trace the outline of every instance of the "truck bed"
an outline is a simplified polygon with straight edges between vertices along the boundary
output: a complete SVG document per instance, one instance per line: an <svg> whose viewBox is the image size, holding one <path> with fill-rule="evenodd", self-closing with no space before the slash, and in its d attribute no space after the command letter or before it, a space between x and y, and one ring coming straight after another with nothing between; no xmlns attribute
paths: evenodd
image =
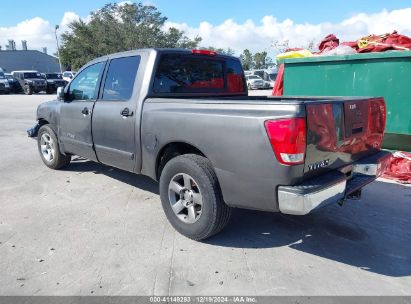
<svg viewBox="0 0 411 304"><path fill-rule="evenodd" d="M230 205L272 211L278 210L278 205L272 202L277 200L275 188L279 185L294 185L336 169L345 168L360 158L377 153L380 149L383 133L385 110L383 99L379 98L337 97L305 97L251 97L247 96L225 97L210 97L158 98L149 98L145 100L142 121L142 134L143 150L142 173L155 177L155 172L150 168L155 168L156 160L155 155L169 142L180 141L194 146L212 162L222 187L225 201ZM304 163L290 166L280 164L270 144L264 124L268 120L284 119L289 117L300 117L306 119L307 131L307 144ZM354 127L364 129L355 134L350 133ZM381 119L381 123L376 126L370 123ZM153 146L153 139L157 148L151 150L146 147ZM349 107L356 104L353 115ZM357 110L364 110L359 116ZM370 114L376 119L368 119Z"/></svg>

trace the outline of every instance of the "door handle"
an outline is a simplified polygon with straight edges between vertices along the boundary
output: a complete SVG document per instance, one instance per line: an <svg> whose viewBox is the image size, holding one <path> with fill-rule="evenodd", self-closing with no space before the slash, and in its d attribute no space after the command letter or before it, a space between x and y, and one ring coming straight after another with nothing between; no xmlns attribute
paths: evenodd
<svg viewBox="0 0 411 304"><path fill-rule="evenodd" d="M126 117L133 116L134 112L133 114L133 111L130 111L129 108L125 107L127 108L125 108L120 112L121 116Z"/></svg>
<svg viewBox="0 0 411 304"><path fill-rule="evenodd" d="M85 116L90 114L90 113L89 109L86 107L84 107L84 109L80 112Z"/></svg>

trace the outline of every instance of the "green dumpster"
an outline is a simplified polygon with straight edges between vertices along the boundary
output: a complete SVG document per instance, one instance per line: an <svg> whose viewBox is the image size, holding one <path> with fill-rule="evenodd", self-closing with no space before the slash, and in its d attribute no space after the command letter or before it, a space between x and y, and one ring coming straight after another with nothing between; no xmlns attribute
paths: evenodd
<svg viewBox="0 0 411 304"><path fill-rule="evenodd" d="M282 61L285 65L284 80L284 95L343 96L384 96L387 107L387 117L385 138L383 143L383 147L390 149L411 151L411 51L388 51L390 52L358 54L335 56L326 56L292 59L286 59Z"/></svg>

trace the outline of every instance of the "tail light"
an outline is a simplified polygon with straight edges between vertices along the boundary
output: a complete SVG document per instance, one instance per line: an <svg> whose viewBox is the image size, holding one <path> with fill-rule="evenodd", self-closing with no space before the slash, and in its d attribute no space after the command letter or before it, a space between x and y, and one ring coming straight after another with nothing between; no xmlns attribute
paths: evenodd
<svg viewBox="0 0 411 304"><path fill-rule="evenodd" d="M212 56L216 56L217 54L217 52L208 50L194 49L192 49L192 54L205 55Z"/></svg>
<svg viewBox="0 0 411 304"><path fill-rule="evenodd" d="M369 129L370 129L375 132L383 133L385 129L386 119L386 107L384 99L380 98L381 99L377 99L369 100L368 107L369 107L368 112L368 121Z"/></svg>
<svg viewBox="0 0 411 304"><path fill-rule="evenodd" d="M304 163L306 148L306 123L305 118L288 118L290 119L272 120L265 121L265 127L276 158L281 164L288 165L294 165Z"/></svg>
<svg viewBox="0 0 411 304"><path fill-rule="evenodd" d="M377 149L381 149L384 133L386 122L386 106L383 98L377 99L369 100L368 105L368 125L366 139L367 144Z"/></svg>

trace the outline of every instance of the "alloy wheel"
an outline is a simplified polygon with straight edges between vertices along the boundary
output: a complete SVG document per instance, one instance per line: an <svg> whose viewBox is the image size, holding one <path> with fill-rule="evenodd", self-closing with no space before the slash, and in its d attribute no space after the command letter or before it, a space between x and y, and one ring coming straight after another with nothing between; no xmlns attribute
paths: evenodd
<svg viewBox="0 0 411 304"><path fill-rule="evenodd" d="M201 217L203 201L200 189L196 181L189 175L185 173L179 173L174 176L171 180L169 184L168 191L169 201L171 205L172 209L174 213L182 222L190 224L194 223Z"/></svg>

